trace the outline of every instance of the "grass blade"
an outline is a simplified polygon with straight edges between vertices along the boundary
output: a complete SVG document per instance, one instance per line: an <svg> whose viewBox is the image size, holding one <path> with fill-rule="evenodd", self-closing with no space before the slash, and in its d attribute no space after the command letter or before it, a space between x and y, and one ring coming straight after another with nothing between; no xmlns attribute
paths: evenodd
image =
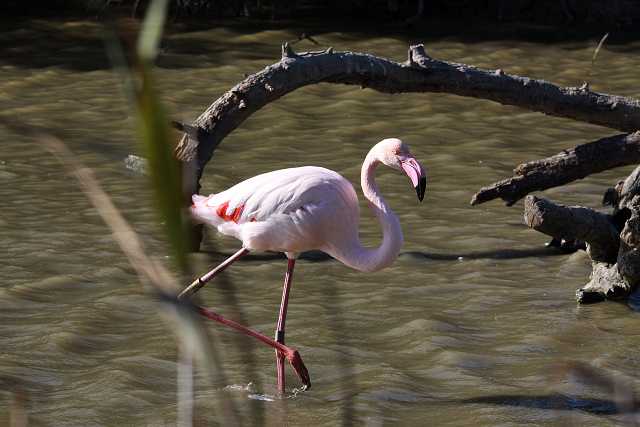
<svg viewBox="0 0 640 427"><path fill-rule="evenodd" d="M144 64L137 68L141 79L141 89L137 95L139 133L148 163L148 171L157 206L166 231L175 261L180 269L187 272L187 253L189 249L189 235L186 229L186 222L183 218L182 201L182 178L179 164L173 153L173 146L167 118L154 85L151 73Z"/></svg>
<svg viewBox="0 0 640 427"><path fill-rule="evenodd" d="M138 39L137 49L140 59L144 62L152 62L157 56L159 46L161 41L164 25L166 20L168 5L168 0L153 0L149 5L142 25L142 29Z"/></svg>

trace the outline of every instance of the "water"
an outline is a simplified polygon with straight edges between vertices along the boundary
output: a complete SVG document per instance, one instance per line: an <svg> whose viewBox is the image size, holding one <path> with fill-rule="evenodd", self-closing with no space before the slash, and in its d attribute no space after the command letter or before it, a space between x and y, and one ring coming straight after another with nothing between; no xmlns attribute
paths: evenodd
<svg viewBox="0 0 640 427"><path fill-rule="evenodd" d="M468 201L479 187L508 176L516 164L615 133L610 130L482 101L441 94L386 95L354 87L323 84L299 90L259 111L223 142L205 173L204 192L216 192L240 180L272 169L311 164L335 169L357 184L361 161L371 145L384 137L402 137L429 171L426 201L420 205L405 178L391 171L380 171L378 181L387 199L400 218L406 238L402 255L391 268L375 274L362 274L322 257L305 258L297 264L288 319L287 341L299 349L312 375L313 389L276 400L273 352L231 332L210 324L223 370L212 382L197 373L195 418L201 422L225 424L219 405L232 399L246 424L344 425L616 425L625 415L616 413L610 395L571 379L556 366L565 360L582 361L637 380L639 370L637 314L621 303L576 306L573 292L586 282L591 267L585 254L558 255L542 248L547 238L522 226L522 202L508 209L497 201L471 208ZM0 127L0 225L2 244L0 263L0 423L7 422L13 389L28 393L27 412L34 425L174 425L176 417L176 340L153 304L138 289L136 276L96 213L58 163L30 138ZM35 22L0 33L0 80L1 116L48 128L62 136L82 161L92 167L107 191L141 235L149 252L159 259L167 258L144 179L124 169L123 158L136 152L133 116L105 59L96 23ZM168 35L156 75L168 109L177 120L191 120L231 85L278 59L281 41L296 38L297 32L281 30L248 31L222 28ZM447 38L429 42L426 50L436 57L548 80L563 85L579 85L587 78L594 41L547 44L508 40L469 43ZM285 262L274 255L247 257L201 292L208 306L269 334L275 326ZM589 81L593 90L638 97L639 43L604 47ZM408 39L326 31L315 38L324 45L405 60ZM545 196L562 203L598 207L604 190L631 171L626 167L546 192ZM202 272L239 248L236 240L209 235L203 252L193 256L195 269ZM379 228L363 203L362 238L373 246L379 239ZM288 369L290 391L299 385ZM317 49L302 41L295 49Z"/></svg>

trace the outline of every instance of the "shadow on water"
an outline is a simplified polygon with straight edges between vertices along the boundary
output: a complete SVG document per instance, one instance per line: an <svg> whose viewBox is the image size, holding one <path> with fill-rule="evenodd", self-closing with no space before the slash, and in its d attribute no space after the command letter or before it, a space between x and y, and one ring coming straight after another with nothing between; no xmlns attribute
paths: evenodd
<svg viewBox="0 0 640 427"><path fill-rule="evenodd" d="M523 395L504 395L482 396L456 401L459 404L486 404L519 407L534 409L539 409L569 411L577 410L596 415L604 415L629 414L633 413L633 410L629 410L618 407L615 402L611 400L570 396L559 394L550 394L548 395L535 395L531 396Z"/></svg>
<svg viewBox="0 0 640 427"><path fill-rule="evenodd" d="M484 251L453 253L437 253L422 251L408 251L399 253L399 258L420 261L428 260L431 261L454 261L488 259L503 260L566 255L569 252L558 249L546 247L537 247L526 249L500 249ZM250 253L243 258L243 262L248 261L259 262L275 260L286 260L285 254L280 253ZM300 254L299 259L314 262L320 262L333 261L332 257L320 251L308 251ZM211 251L202 251L214 257L228 257L233 254L230 252Z"/></svg>
<svg viewBox="0 0 640 427"><path fill-rule="evenodd" d="M517 259L535 257L545 257L562 255L566 255L568 252L552 248L540 247L535 248L521 249L498 249L485 251L467 252L453 254L416 251L409 251L400 253L399 257L419 260L423 259L428 260L439 260L443 261L464 260L491 259L500 260Z"/></svg>

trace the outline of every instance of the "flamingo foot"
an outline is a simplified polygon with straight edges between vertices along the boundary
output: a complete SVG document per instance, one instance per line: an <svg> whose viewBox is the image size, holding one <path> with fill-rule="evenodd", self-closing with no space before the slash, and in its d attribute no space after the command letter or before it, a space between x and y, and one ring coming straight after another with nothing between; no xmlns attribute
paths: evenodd
<svg viewBox="0 0 640 427"><path fill-rule="evenodd" d="M307 369L303 362L302 358L297 350L287 347L288 351L283 353L303 385L302 391L305 391L311 388L311 383L309 374Z"/></svg>
<svg viewBox="0 0 640 427"><path fill-rule="evenodd" d="M281 354L288 360L304 387L303 390L308 390L311 386L310 376L307 369L303 362L301 357L298 351L274 340L257 331L248 328L234 321L227 319L212 311L200 306L195 306L198 312L203 316L209 319L225 325L254 338L273 348Z"/></svg>

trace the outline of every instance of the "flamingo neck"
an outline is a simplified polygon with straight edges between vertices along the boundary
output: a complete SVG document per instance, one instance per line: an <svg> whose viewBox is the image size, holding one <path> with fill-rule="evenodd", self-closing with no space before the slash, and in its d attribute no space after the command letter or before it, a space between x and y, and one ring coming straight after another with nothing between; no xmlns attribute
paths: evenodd
<svg viewBox="0 0 640 427"><path fill-rule="evenodd" d="M389 207L380 193L374 177L377 166L381 163L376 154L375 150L371 150L366 157L361 170L361 183L363 194L382 227L383 237L381 245L376 248L365 248L358 242L351 252L350 260L344 260L346 264L356 269L369 272L379 270L389 266L395 261L403 243L403 235L398 218Z"/></svg>

